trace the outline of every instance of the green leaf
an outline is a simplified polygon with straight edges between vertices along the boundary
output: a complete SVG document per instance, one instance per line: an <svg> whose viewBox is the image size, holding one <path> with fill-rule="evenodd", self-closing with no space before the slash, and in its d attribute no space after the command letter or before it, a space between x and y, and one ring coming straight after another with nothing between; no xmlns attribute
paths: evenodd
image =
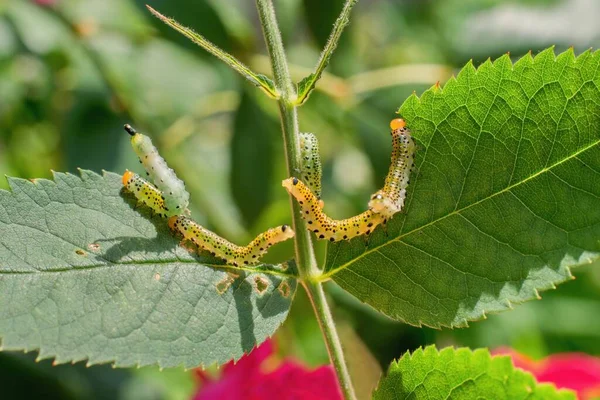
<svg viewBox="0 0 600 400"><path fill-rule="evenodd" d="M274 333L287 315L296 284L290 271L279 266L260 266L255 269L229 269L210 258L195 255L178 245L178 240L170 233L165 220L158 217L150 218L147 209L135 206L135 198L122 191L121 176L111 173L100 176L90 171L81 171L81 177L56 172L54 181L40 179L33 182L21 179L8 178L12 192L0 191L0 334L3 350L40 350L40 358L53 358L59 363L88 359L90 364L113 362L118 366L149 365L193 367L237 359Z"/></svg>
<svg viewBox="0 0 600 400"><path fill-rule="evenodd" d="M307 76L297 83L297 97L296 104L300 105L304 103L308 98L329 62L336 48L341 37L342 32L349 23L350 12L358 0L346 0L342 10L335 22L332 30L326 43L323 43L324 47L316 66L314 72ZM332 5L337 6L340 1L335 1L329 4L321 2L314 2L314 0L304 0L306 13L309 20L313 17L320 19L327 18L331 12L337 12L337 8L330 7ZM309 24L309 26L322 31L321 27L329 27L328 23L319 23ZM323 35L315 32L317 39ZM326 6L328 12L323 12ZM312 12L317 9L321 12Z"/></svg>
<svg viewBox="0 0 600 400"><path fill-rule="evenodd" d="M487 349L472 350L465 348L456 349L449 347L438 352L433 345L423 349L418 349L411 356L408 352L399 360L391 364L387 376L382 379L372 399L484 399L526 399L530 400L577 399L573 392L565 390L558 390L551 384L538 384L530 373L515 368L509 356L491 357Z"/></svg>
<svg viewBox="0 0 600 400"><path fill-rule="evenodd" d="M262 89L264 93L273 98L278 98L279 94L272 81L267 77L256 73L252 71L240 61L230 54L224 51L201 35L186 27L180 24L176 21L163 15L148 5L146 5L150 12L159 19L204 49L208 52L222 61L249 81L258 88Z"/></svg>
<svg viewBox="0 0 600 400"><path fill-rule="evenodd" d="M329 246L325 278L332 276L341 287L385 314L413 325L444 326L466 326L467 321L481 319L486 313L506 310L515 304L539 297L538 291L551 288L571 277L569 267L593 261L600 256L600 52L586 52L576 58L571 50L556 57L550 48L534 58L526 56L513 65L507 55L476 70L470 63L442 89L435 85L420 97L411 96L400 109L417 142L416 159L405 209L388 224L387 235L380 228L373 234L367 246L363 238Z"/></svg>

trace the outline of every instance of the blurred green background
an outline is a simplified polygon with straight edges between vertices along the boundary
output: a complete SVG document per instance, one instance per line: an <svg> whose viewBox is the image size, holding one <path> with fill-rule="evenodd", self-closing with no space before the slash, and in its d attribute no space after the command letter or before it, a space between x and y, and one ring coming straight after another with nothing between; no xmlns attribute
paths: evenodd
<svg viewBox="0 0 600 400"><path fill-rule="evenodd" d="M121 125L127 122L150 135L191 191L194 219L240 244L268 227L290 221L288 197L279 182L286 177L276 105L225 66L151 16L140 0L0 0L0 173L25 178L51 178L51 170L77 172L77 168L122 172L127 168L141 172ZM381 184L387 171L391 146L387 126L395 111L413 91L419 93L438 81L442 83L472 58L475 65L508 52L515 58L555 45L557 53L572 45L577 53L600 44L600 2L593 0L360 0L325 77L300 112L300 129L318 134L324 166L324 199L333 217L345 217L362 211L368 195ZM389 363L405 351L430 343L476 347L508 345L536 358L555 352L581 351L600 356L600 323L589 316L600 315L600 273L588 267L574 271L579 278L543 295L544 300L529 303L461 330L416 329L390 320L356 301L331 283L327 286L348 354L359 392L366 393ZM35 362L35 354L0 353L0 389L2 398L171 399L188 398L196 387L192 374L181 370L159 371L155 368L116 370L108 366L85 367L84 363L51 367L51 361ZM270 73L253 0L146 0L152 7L201 33L260 73ZM293 75L297 81L311 71L344 0L274 0ZM280 354L297 358L312 366L328 362L324 346L305 294L299 291L289 319L277 334ZM290 243L275 248L267 261L281 261L293 255ZM319 243L318 253L323 260L325 248ZM7 188L6 180L0 180L0 188Z"/></svg>

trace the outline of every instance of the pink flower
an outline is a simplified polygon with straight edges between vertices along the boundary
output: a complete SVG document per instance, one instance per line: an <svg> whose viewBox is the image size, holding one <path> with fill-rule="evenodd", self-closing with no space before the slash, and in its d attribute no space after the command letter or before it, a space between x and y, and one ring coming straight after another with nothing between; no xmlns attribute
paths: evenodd
<svg viewBox="0 0 600 400"><path fill-rule="evenodd" d="M536 378L538 382L547 382L554 383L557 388L562 388L574 390L577 394L579 399L585 400L590 399L600 394L600 359L583 353L564 353L552 355L540 361L535 361L509 348L499 348L492 352L495 355L510 355L515 366L524 370L531 372Z"/></svg>
<svg viewBox="0 0 600 400"><path fill-rule="evenodd" d="M211 378L204 371L198 370L197 374L201 382L201 386L193 397L194 400L233 400L241 399L254 400L263 399L304 400L325 399L342 400L333 368L329 365L311 370L292 360L277 360L273 354L273 342L268 340L244 356L237 363L229 362L223 366L221 376L217 379Z"/></svg>
<svg viewBox="0 0 600 400"><path fill-rule="evenodd" d="M56 0L33 0L34 2L35 3L41 6L52 6L58 1Z"/></svg>

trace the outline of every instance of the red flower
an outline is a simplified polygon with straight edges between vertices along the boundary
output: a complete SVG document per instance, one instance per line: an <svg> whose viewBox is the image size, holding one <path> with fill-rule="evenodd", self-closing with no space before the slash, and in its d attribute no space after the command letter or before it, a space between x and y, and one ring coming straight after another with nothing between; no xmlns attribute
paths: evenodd
<svg viewBox="0 0 600 400"><path fill-rule="evenodd" d="M210 378L204 371L198 370L197 374L202 384L194 396L193 400L259 400L277 399L286 400L303 400L326 399L338 400L342 399L333 368L329 365L311 370L289 359L281 361L277 360L273 357L273 343L268 340L244 356L236 363L230 362L223 366L221 376L217 379Z"/></svg>
<svg viewBox="0 0 600 400"><path fill-rule="evenodd" d="M574 390L577 394L579 399L585 400L594 398L600 394L600 359L583 353L564 353L552 355L540 361L535 361L509 348L500 348L493 351L493 355L510 355L515 366L524 370L531 372L536 378L538 382L545 382L554 383L557 388L562 388Z"/></svg>
<svg viewBox="0 0 600 400"><path fill-rule="evenodd" d="M52 6L58 1L56 0L33 0L33 2L41 6Z"/></svg>

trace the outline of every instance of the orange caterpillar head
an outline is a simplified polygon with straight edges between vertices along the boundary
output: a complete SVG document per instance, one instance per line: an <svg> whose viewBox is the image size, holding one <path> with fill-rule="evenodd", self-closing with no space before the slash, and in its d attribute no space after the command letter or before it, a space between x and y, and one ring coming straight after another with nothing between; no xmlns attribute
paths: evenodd
<svg viewBox="0 0 600 400"><path fill-rule="evenodd" d="M406 126L406 122L401 118L396 118L398 119L393 119L390 123L390 127L392 131L398 130L403 128Z"/></svg>
<svg viewBox="0 0 600 400"><path fill-rule="evenodd" d="M133 178L135 174L133 172L126 170L122 177L122 182L123 186L126 186L129 181L129 180Z"/></svg>
<svg viewBox="0 0 600 400"><path fill-rule="evenodd" d="M295 195L301 193L300 188L298 184L300 182L297 178L293 177L292 177L282 181L282 185L288 192L296 197Z"/></svg>

